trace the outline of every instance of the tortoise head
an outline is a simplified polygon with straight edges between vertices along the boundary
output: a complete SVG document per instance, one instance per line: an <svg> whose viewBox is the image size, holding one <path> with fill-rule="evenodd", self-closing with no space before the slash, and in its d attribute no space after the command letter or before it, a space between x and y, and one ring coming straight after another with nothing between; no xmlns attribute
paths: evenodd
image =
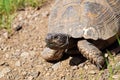
<svg viewBox="0 0 120 80"><path fill-rule="evenodd" d="M51 48L52 49L66 49L69 44L69 36L65 34L57 33L51 33L47 34L45 41L46 41L47 47Z"/></svg>

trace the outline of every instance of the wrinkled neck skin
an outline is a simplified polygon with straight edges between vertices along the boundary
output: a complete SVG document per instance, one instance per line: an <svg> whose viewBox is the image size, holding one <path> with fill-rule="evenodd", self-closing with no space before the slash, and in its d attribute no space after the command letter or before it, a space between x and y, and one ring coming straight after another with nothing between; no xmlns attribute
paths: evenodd
<svg viewBox="0 0 120 80"><path fill-rule="evenodd" d="M77 46L77 41L78 43L79 39L70 37L69 40L69 44L67 45L67 49L69 49Z"/></svg>

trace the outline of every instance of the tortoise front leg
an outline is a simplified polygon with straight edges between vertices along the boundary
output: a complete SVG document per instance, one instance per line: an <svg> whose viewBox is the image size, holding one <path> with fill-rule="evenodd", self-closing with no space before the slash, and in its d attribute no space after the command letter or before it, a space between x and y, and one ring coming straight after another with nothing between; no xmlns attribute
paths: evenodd
<svg viewBox="0 0 120 80"><path fill-rule="evenodd" d="M54 50L47 47L45 48L44 49L42 53L41 52L41 57L47 61L56 61L60 60L63 55L63 53L65 50L64 49L58 50Z"/></svg>
<svg viewBox="0 0 120 80"><path fill-rule="evenodd" d="M90 61L96 65L99 69L103 68L103 66L105 62L103 55L102 57L102 52L96 47L91 43L86 40L80 40L78 43L78 48L81 53L82 55L83 53L83 56L90 60Z"/></svg>

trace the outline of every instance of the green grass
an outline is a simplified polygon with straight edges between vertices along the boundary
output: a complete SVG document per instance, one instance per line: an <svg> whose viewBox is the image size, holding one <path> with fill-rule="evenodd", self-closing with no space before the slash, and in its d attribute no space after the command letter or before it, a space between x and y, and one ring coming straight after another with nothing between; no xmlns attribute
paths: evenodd
<svg viewBox="0 0 120 80"><path fill-rule="evenodd" d="M120 45L120 39L118 35L117 36L117 40L119 45Z"/></svg>
<svg viewBox="0 0 120 80"><path fill-rule="evenodd" d="M6 28L4 29L10 30L11 28L11 23L14 17L14 13L18 10L23 9L26 7L30 6L34 8L39 7L41 7L44 3L46 0L0 0L0 29Z"/></svg>
<svg viewBox="0 0 120 80"><path fill-rule="evenodd" d="M109 57L111 63L110 64L108 59L105 59L106 60L107 67L109 75L108 78L107 78L108 80L116 80L112 77L117 74L117 75L120 75L120 65L116 65L119 64L118 61L116 60L115 59L114 57L110 51L106 50L108 54L108 57ZM98 75L98 77L103 73L101 71L100 74ZM112 63L112 64L111 63ZM120 78L120 77L119 78Z"/></svg>
<svg viewBox="0 0 120 80"><path fill-rule="evenodd" d="M108 80L113 80L112 76L115 75L113 73L113 69L111 63L110 65L108 59L104 59L106 60L107 68L109 73ZM110 59L114 62L115 61L113 56L111 52L108 50L106 50L109 58Z"/></svg>

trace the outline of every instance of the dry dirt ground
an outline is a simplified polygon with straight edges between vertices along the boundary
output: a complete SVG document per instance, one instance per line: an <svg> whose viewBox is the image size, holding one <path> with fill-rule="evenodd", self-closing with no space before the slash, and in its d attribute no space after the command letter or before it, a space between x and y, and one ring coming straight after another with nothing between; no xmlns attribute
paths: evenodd
<svg viewBox="0 0 120 80"><path fill-rule="evenodd" d="M49 0L43 7L38 10L36 9L32 9L28 8L24 10L26 11L18 11L12 25L12 28L21 27L23 28L18 31L13 31L11 35L5 30L1 30L0 33L0 80L113 80L120 80L120 56L118 55L114 57L109 59L110 63L110 67L109 65L108 68L100 71L92 64L87 60L81 63L81 60L79 56L70 56L58 62L52 63L47 62L43 59L41 58L40 54L44 48L45 46L45 41L44 43L45 36L47 33L48 18L50 11L51 8L54 2L54 0Z"/></svg>

